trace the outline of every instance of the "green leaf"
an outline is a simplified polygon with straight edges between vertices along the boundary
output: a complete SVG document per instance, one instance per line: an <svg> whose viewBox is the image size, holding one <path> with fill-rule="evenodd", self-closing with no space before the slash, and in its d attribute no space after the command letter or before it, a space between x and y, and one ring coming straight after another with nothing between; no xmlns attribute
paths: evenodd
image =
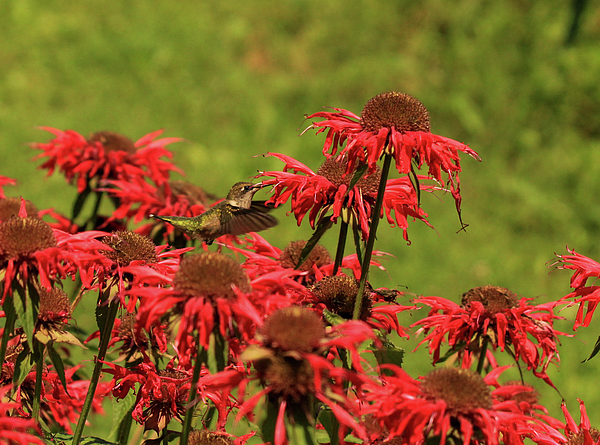
<svg viewBox="0 0 600 445"><path fill-rule="evenodd" d="M362 250L361 233L355 221L353 221L352 224L353 238L355 246L357 258L357 259L360 265L363 261L362 256Z"/></svg>
<svg viewBox="0 0 600 445"><path fill-rule="evenodd" d="M48 353L50 359L56 371L65 390L68 394L65 374L64 365L62 359L56 351L53 346L54 341L51 341L46 344L46 349Z"/></svg>
<svg viewBox="0 0 600 445"><path fill-rule="evenodd" d="M408 175L411 182L416 193L418 206L420 206L421 198L421 191L420 184L418 176L414 170L414 165L411 165L411 170Z"/></svg>
<svg viewBox="0 0 600 445"><path fill-rule="evenodd" d="M339 423L335 416L330 408L323 408L319 413L318 418L318 422L323 426L329 437L329 441L331 444L335 444L339 443L338 431L339 429ZM317 430L317 435L319 432Z"/></svg>
<svg viewBox="0 0 600 445"><path fill-rule="evenodd" d="M219 331L218 327L210 334L209 341L208 356L207 358L209 371L214 374L225 369L225 367L228 361L229 348L227 343Z"/></svg>
<svg viewBox="0 0 600 445"><path fill-rule="evenodd" d="M584 363L590 360L600 352L600 336L599 336L596 342L592 352L588 358L582 361L582 363Z"/></svg>
<svg viewBox="0 0 600 445"><path fill-rule="evenodd" d="M402 367L403 359L405 353L404 349L398 347L392 343L386 340L383 344L383 347L379 348L372 344L370 349L372 350L375 357L379 365L389 364L393 364ZM388 374L391 372L388 370L383 370L384 374Z"/></svg>
<svg viewBox="0 0 600 445"><path fill-rule="evenodd" d="M294 420L287 423L287 430L289 437L289 443L296 445L317 445L315 424L308 419L306 414L299 405L292 404L288 404L288 411L291 411L291 415Z"/></svg>
<svg viewBox="0 0 600 445"><path fill-rule="evenodd" d="M320 239L329 228L333 225L333 221L328 217L322 219L317 226L316 230L306 244L301 253L298 262L295 267L296 270L300 268Z"/></svg>
<svg viewBox="0 0 600 445"><path fill-rule="evenodd" d="M324 308L323 313L323 317L330 325L335 326L343 323L347 321L347 320L339 315L332 312Z"/></svg>
<svg viewBox="0 0 600 445"><path fill-rule="evenodd" d="M106 291L99 290L98 301L95 312L97 326L98 326L100 334L100 340L105 335L104 330L105 330L109 313L109 307L108 300L109 290L104 290ZM105 334L111 336L110 331ZM112 325L109 329L112 330Z"/></svg>
<svg viewBox="0 0 600 445"><path fill-rule="evenodd" d="M35 337L40 343L46 344L52 341L58 343L63 343L81 347L85 348L81 341L71 333L64 330L60 329L49 330L42 325L35 333Z"/></svg>
<svg viewBox="0 0 600 445"><path fill-rule="evenodd" d="M137 398L133 391L131 391L122 399L111 398L112 411L113 415L113 429L109 435L109 439L114 440L116 439L117 443L122 444L127 444L133 419L132 417L132 413L135 407Z"/></svg>
<svg viewBox="0 0 600 445"><path fill-rule="evenodd" d="M366 163L361 165L356 169L348 187L348 191L350 191L363 176L368 167L368 163L367 165Z"/></svg>
<svg viewBox="0 0 600 445"><path fill-rule="evenodd" d="M72 211L72 215L71 220L74 221L80 214L87 199L92 191L89 185L80 193L79 193L77 198L73 206Z"/></svg>
<svg viewBox="0 0 600 445"><path fill-rule="evenodd" d="M31 303L28 304L27 295L24 288L15 279L12 284L17 292L17 296L13 292L13 298L12 298L17 316L22 326L28 343L31 350L33 350L33 335L36 321L31 318L32 316Z"/></svg>
<svg viewBox="0 0 600 445"><path fill-rule="evenodd" d="M28 344L23 344L23 350L19 354L15 363L15 367L13 375L13 386L20 386L30 372L33 364L32 361L32 356Z"/></svg>

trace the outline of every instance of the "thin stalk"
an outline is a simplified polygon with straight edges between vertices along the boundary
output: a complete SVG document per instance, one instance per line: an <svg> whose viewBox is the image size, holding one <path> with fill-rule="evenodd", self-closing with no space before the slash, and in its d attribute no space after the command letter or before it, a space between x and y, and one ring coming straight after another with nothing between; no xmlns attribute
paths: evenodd
<svg viewBox="0 0 600 445"><path fill-rule="evenodd" d="M0 366L4 362L7 348L10 337L13 333L14 326L16 318L16 312L12 300L8 301L14 297L10 294L5 296L5 303L1 306L5 313L5 323L4 327L1 341L0 346ZM0 284L0 292L4 288Z"/></svg>
<svg viewBox="0 0 600 445"><path fill-rule="evenodd" d="M188 441L188 437L191 430L191 426L194 410L196 405L195 401L197 397L197 388L201 370L202 364L206 363L207 359L207 351L204 349L199 340L199 335L197 335L198 347L196 361L194 366L192 378L185 416L182 428L182 431L180 441L180 445L187 445Z"/></svg>
<svg viewBox="0 0 600 445"><path fill-rule="evenodd" d="M35 343L35 348L38 352L38 360L36 364L36 380L34 388L34 394L32 410L32 419L39 419L39 416L41 404L41 394L44 364L44 345L40 342L34 339Z"/></svg>
<svg viewBox="0 0 600 445"><path fill-rule="evenodd" d="M91 408L96 389L99 381L103 364L111 337L111 333L119 306L119 302L117 298L109 304L107 316L106 316L103 330L101 330L100 344L88 390L72 441L73 444L78 444L81 438L87 417Z"/></svg>
<svg viewBox="0 0 600 445"><path fill-rule="evenodd" d="M361 277L353 314L353 319L357 320L359 318L362 301L367 280L377 229L379 223L383 202L384 194L392 158L390 154L385 154L376 202L372 214L372 219L369 231L369 235L365 249L361 272Z"/></svg>
<svg viewBox="0 0 600 445"><path fill-rule="evenodd" d="M488 336L484 336L482 342L481 346L479 359L477 367L477 373L481 375L483 370L484 365L486 358L487 348L489 340Z"/></svg>
<svg viewBox="0 0 600 445"><path fill-rule="evenodd" d="M333 271L332 275L335 276L340 268L342 263L346 241L348 230L348 222L343 220L340 226L340 229L336 254Z"/></svg>

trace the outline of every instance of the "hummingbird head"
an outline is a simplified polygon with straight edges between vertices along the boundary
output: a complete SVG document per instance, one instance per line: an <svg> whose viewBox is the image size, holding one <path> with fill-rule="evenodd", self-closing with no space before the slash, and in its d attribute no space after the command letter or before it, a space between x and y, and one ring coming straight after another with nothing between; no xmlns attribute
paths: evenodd
<svg viewBox="0 0 600 445"><path fill-rule="evenodd" d="M227 196L226 201L231 205L237 207L246 208L250 208L253 196L259 189L263 187L263 183L238 182L232 186Z"/></svg>

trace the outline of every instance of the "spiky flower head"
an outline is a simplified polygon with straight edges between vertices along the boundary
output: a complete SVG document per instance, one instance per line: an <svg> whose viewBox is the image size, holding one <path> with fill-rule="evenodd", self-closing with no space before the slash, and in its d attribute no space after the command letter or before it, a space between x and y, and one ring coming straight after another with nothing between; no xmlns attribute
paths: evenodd
<svg viewBox="0 0 600 445"><path fill-rule="evenodd" d="M234 287L245 293L251 292L250 280L241 266L232 258L224 254L211 252L187 257L183 259L175 276L173 283L174 288L181 293L193 296L199 295L210 298L224 297L230 299L234 299L236 295Z"/></svg>
<svg viewBox="0 0 600 445"><path fill-rule="evenodd" d="M360 122L365 131L376 132L383 128L394 129L399 132L403 133L417 131L430 132L430 124L429 113L423 104L415 98L405 93L393 92L386 92L378 95L372 98L367 102L362 111L360 117Z"/></svg>

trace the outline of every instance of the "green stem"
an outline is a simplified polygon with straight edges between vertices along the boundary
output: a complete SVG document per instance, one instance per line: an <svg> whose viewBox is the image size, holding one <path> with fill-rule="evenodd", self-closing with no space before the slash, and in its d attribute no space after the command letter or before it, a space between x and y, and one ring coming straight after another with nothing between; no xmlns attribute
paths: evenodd
<svg viewBox="0 0 600 445"><path fill-rule="evenodd" d="M383 168L382 166L381 177L376 202L372 212L372 219L369 231L369 235L364 254L361 271L361 277L353 314L353 319L357 320L360 315L360 310L362 306L362 300L367 280L378 225L382 208L384 195L388 176L392 158L391 154L385 154Z"/></svg>
<svg viewBox="0 0 600 445"><path fill-rule="evenodd" d="M188 437L191 430L191 425L194 411L196 404L195 402L197 398L197 388L202 365L207 362L207 351L204 349L199 340L199 335L197 335L198 347L196 362L194 366L190 389L182 431L180 441L180 445L187 445L188 441Z"/></svg>
<svg viewBox="0 0 600 445"><path fill-rule="evenodd" d="M35 346L34 346L37 351L38 360L36 364L36 380L34 390L34 394L32 410L32 419L39 419L39 416L41 404L41 392L43 377L42 375L44 367L44 344L36 340L35 341Z"/></svg>
<svg viewBox="0 0 600 445"><path fill-rule="evenodd" d="M477 367L477 373L481 375L483 370L484 364L486 359L487 345L488 347L489 338L485 335L482 340L479 359Z"/></svg>
<svg viewBox="0 0 600 445"><path fill-rule="evenodd" d="M5 323L1 341L0 346L0 366L4 363L8 342L10 338L13 333L14 326L16 318L16 313L12 299L13 298L12 294L8 294L5 298L4 304L1 306L5 313ZM3 288L0 284L0 293Z"/></svg>
<svg viewBox="0 0 600 445"><path fill-rule="evenodd" d="M332 275L335 276L340 268L342 263L346 241L348 229L348 222L343 220L340 226L340 231L339 235L333 272Z"/></svg>
<svg viewBox="0 0 600 445"><path fill-rule="evenodd" d="M119 306L119 299L114 299L109 305L103 329L101 331L99 348L88 390L76 428L71 443L78 444L81 438L87 417L90 411L97 386L98 386L104 359L105 359L113 326Z"/></svg>

